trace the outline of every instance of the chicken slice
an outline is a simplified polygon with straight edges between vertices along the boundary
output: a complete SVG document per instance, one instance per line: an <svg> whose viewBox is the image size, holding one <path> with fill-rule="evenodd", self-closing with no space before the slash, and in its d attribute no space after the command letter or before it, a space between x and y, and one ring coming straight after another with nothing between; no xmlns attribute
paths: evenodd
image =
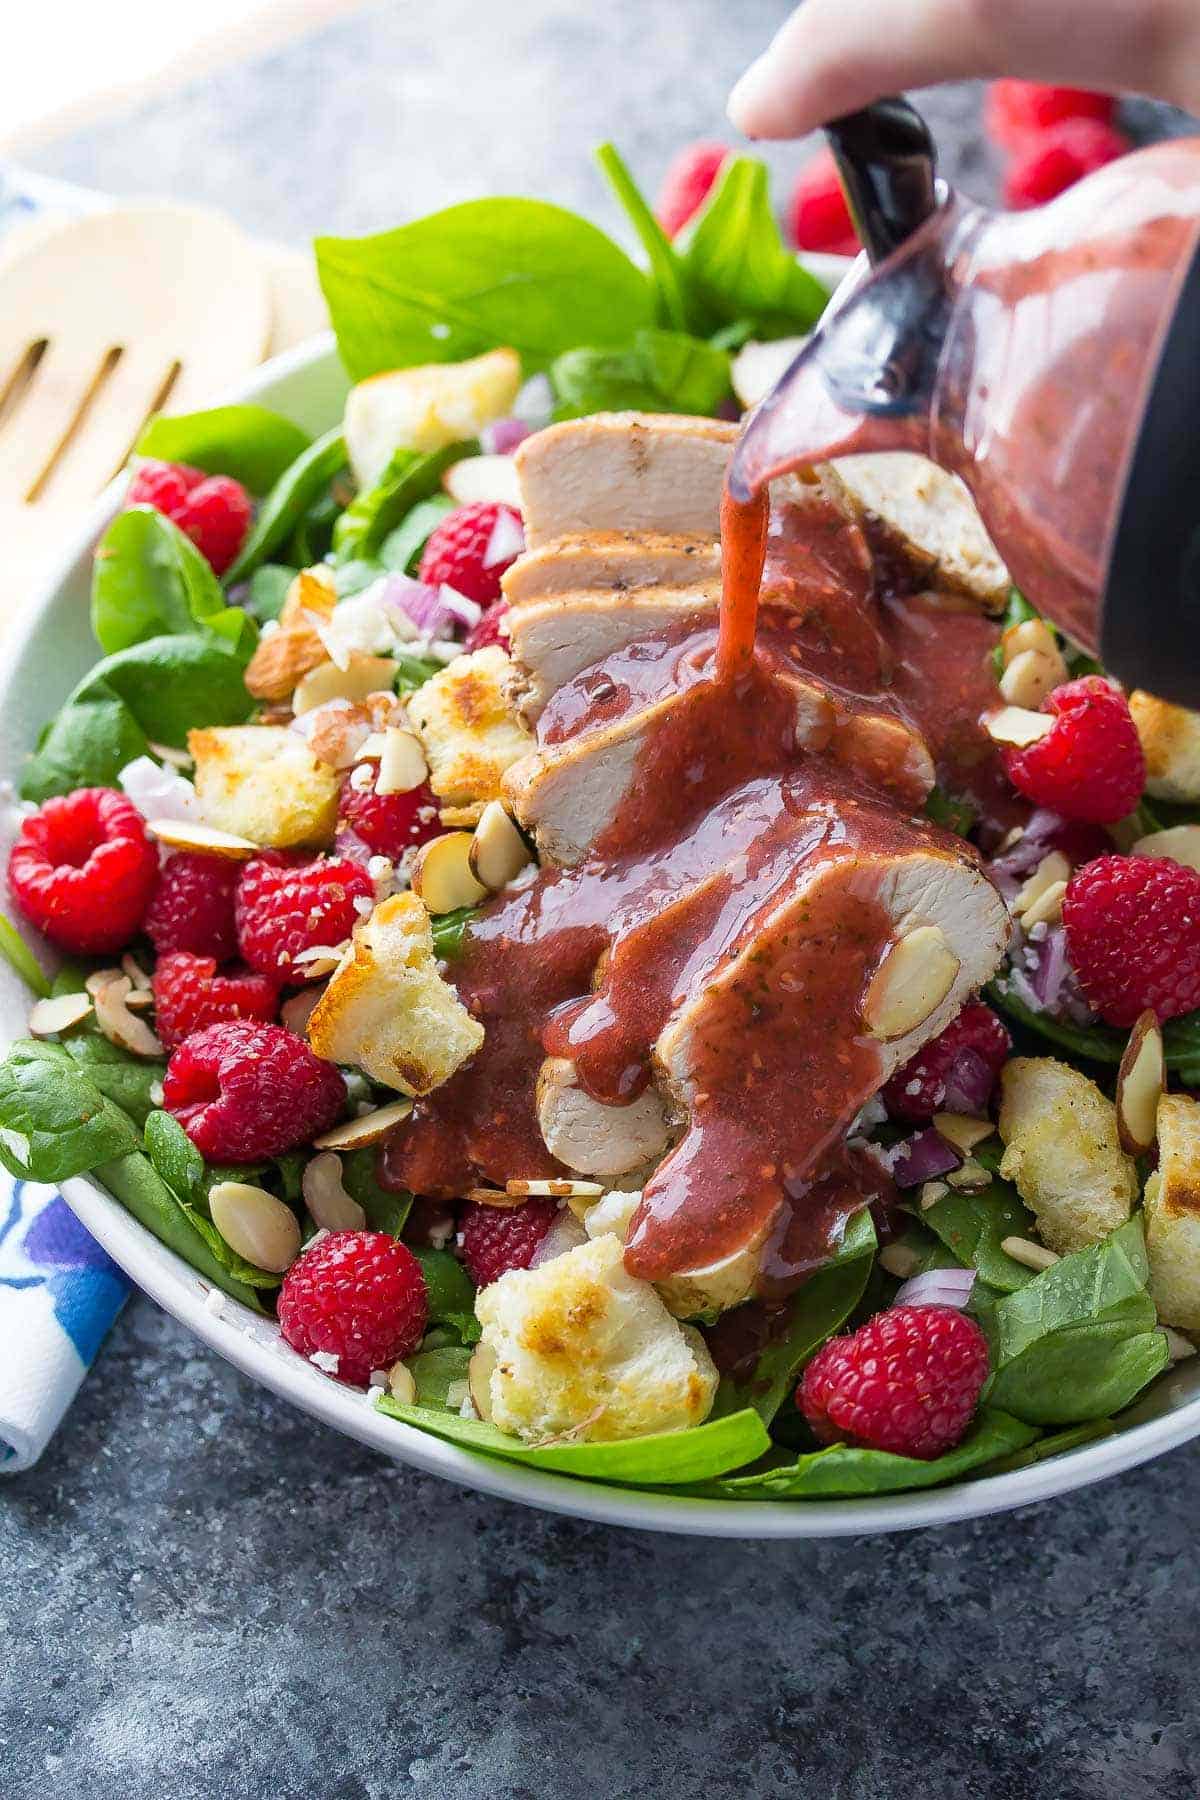
<svg viewBox="0 0 1200 1800"><path fill-rule="evenodd" d="M540 1130L550 1154L576 1174L611 1179L653 1163L667 1150L672 1133L666 1106L656 1088L646 1088L629 1106L606 1105L590 1096L578 1083L575 1066L569 1059L554 1057L544 1061L537 1083L537 1113Z"/></svg>
<svg viewBox="0 0 1200 1800"><path fill-rule="evenodd" d="M649 586L633 592L571 592L527 601L508 614L511 654L520 671L520 705L523 716L536 721L552 695L578 675L631 644L674 627L681 620L716 613L721 591L718 582L689 586Z"/></svg>
<svg viewBox="0 0 1200 1800"><path fill-rule="evenodd" d="M720 542L711 535L675 535L627 530L589 532L554 538L520 557L502 576L503 595L514 609L530 601L580 590L595 590L620 594L641 589L719 581L721 568Z"/></svg>
<svg viewBox="0 0 1200 1800"><path fill-rule="evenodd" d="M1011 579L962 481L921 456L904 451L839 459L832 465L847 507L869 526L881 528L916 568L924 572L926 585L967 595L990 611L1001 611L1007 600Z"/></svg>

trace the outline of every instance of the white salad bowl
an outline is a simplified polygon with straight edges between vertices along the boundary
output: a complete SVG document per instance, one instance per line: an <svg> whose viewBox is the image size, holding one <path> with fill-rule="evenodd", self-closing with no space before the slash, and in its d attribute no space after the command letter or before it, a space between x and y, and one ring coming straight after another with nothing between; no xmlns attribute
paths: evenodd
<svg viewBox="0 0 1200 1800"><path fill-rule="evenodd" d="M209 1285L87 1176L65 1181L63 1195L82 1222L140 1288L244 1373L331 1427L397 1460L506 1499L612 1524L695 1534L762 1539L840 1536L915 1528L977 1517L1065 1493L1135 1466L1200 1434L1200 1359L1180 1365L1157 1379L1116 1435L1018 1470L915 1494L818 1502L740 1502L634 1491L490 1459L424 1433L376 1411L363 1394L338 1385L284 1345L276 1326L225 1296L218 1312L209 1309ZM46 718L98 656L89 627L88 597L93 546L120 501L119 482L102 496L6 643L0 689L0 775L13 781ZM262 402L317 434L339 418L347 385L330 338L319 338L267 364L231 398ZM7 964L0 963L0 1029L6 1042L25 1034L31 996Z"/></svg>

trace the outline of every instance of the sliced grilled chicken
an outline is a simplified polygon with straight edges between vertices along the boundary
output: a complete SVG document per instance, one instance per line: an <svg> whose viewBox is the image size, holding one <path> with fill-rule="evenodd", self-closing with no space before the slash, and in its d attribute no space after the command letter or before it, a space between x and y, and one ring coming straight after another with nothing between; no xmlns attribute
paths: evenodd
<svg viewBox="0 0 1200 1800"><path fill-rule="evenodd" d="M540 1130L550 1154L576 1174L611 1180L656 1161L667 1149L672 1133L665 1103L656 1089L647 1087L629 1106L608 1106L590 1096L578 1083L574 1064L565 1058L547 1058L538 1077L536 1105Z"/></svg>
<svg viewBox="0 0 1200 1800"><path fill-rule="evenodd" d="M1001 611L1007 601L1010 579L963 482L920 455L895 452L838 459L833 467L845 499L871 529L881 530L915 567L924 571L925 585L967 595L990 611Z"/></svg>
<svg viewBox="0 0 1200 1800"><path fill-rule="evenodd" d="M581 590L620 593L649 588L719 581L721 566L720 543L714 536L670 535L654 532L629 531L591 532L554 538L519 558L502 577L503 594L513 608L535 600Z"/></svg>
<svg viewBox="0 0 1200 1800"><path fill-rule="evenodd" d="M549 699L575 677L603 662L608 656L693 616L715 615L720 599L719 581L693 586L646 586L634 592L570 592L524 602L508 615L511 655L521 671L521 712L531 722L539 717Z"/></svg>

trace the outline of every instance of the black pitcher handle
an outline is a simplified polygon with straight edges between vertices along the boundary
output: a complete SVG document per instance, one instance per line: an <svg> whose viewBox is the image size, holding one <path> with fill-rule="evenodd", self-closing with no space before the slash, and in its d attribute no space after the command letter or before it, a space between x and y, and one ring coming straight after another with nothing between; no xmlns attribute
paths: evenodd
<svg viewBox="0 0 1200 1800"><path fill-rule="evenodd" d="M914 107L902 96L890 96L829 123L826 129L854 223L872 264L882 262L936 210L935 151L929 128Z"/></svg>

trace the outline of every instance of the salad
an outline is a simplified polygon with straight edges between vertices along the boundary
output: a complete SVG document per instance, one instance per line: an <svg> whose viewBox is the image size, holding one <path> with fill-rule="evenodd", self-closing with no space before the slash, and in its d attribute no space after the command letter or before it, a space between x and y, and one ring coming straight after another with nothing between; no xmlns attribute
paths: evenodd
<svg viewBox="0 0 1200 1800"><path fill-rule="evenodd" d="M151 420L137 445L122 506L96 547L91 613L98 660L51 719L21 771L0 947L31 988L29 1031L0 1064L0 1159L15 1176L55 1183L86 1172L199 1274L212 1305L275 1315L289 1348L390 1415L478 1453L610 1482L754 1502L906 1491L1019 1466L1110 1432L1200 1324L1200 717L1117 687L1014 590L962 487L916 457L862 458L783 479L749 522L721 504L738 417L767 390L829 297L780 240L760 162L728 157L696 214L668 237L613 149L599 159L645 253L642 267L587 221L532 199L473 201L374 238L317 242L318 267L351 386L342 422L318 440L253 404ZM746 654L728 654L739 593L751 603Z"/></svg>

